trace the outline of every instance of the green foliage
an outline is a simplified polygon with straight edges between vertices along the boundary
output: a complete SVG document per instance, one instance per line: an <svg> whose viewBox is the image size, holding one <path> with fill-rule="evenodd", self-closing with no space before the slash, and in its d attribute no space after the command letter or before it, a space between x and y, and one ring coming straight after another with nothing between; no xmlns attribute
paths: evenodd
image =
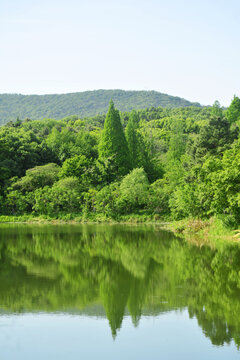
<svg viewBox="0 0 240 360"><path fill-rule="evenodd" d="M159 179L150 185L149 190L147 201L148 201L147 207L150 212L155 214L159 214L161 216L166 216L169 212L169 194L167 185L165 179Z"/></svg>
<svg viewBox="0 0 240 360"><path fill-rule="evenodd" d="M59 160L60 162L64 162L65 160L70 158L76 155L82 155L93 158L97 158L96 138L90 134L85 132L79 131L81 132L76 132L70 128L57 129L55 126L47 137L46 142L48 146Z"/></svg>
<svg viewBox="0 0 240 360"><path fill-rule="evenodd" d="M1 202L0 211L4 214L18 214L32 213L53 216L72 216L71 213L79 213L79 217L92 218L99 216L117 218L126 216L144 214L148 217L154 216L164 219L181 219L188 216L205 218L216 215L225 218L230 227L240 223L239 153L239 99L235 97L228 110L223 109L217 101L210 107L203 108L195 106L176 108L151 107L136 111L118 113L111 101L107 116L102 115L81 119L77 116L68 116L61 120L48 119L32 121L28 118L23 121L11 122L0 128L0 196Z"/></svg>
<svg viewBox="0 0 240 360"><path fill-rule="evenodd" d="M29 192L36 190L37 188L41 188L48 185L52 185L58 180L58 176L60 168L57 164L51 163L49 164L35 167L26 171L26 175L20 179L13 183L12 187L21 191L22 193Z"/></svg>
<svg viewBox="0 0 240 360"><path fill-rule="evenodd" d="M171 213L172 216L174 220L178 220L188 216L195 217L199 215L199 206L200 208L199 200L196 194L196 190L195 187L188 183L177 187L176 188L171 195L169 201L169 206ZM203 216L206 214L202 214Z"/></svg>
<svg viewBox="0 0 240 360"><path fill-rule="evenodd" d="M82 199L78 179L71 177L62 179L55 183L52 188L48 186L36 190L34 195L35 197L35 202L33 207L34 211L38 214L55 215L56 217L59 213L72 212L80 212L82 207Z"/></svg>
<svg viewBox="0 0 240 360"><path fill-rule="evenodd" d="M144 207L147 203L148 190L149 184L147 176L145 172L142 168L135 168L132 172L125 176L121 182L120 187L120 196L119 200L121 208L127 213L132 211L133 212L140 209Z"/></svg>
<svg viewBox="0 0 240 360"><path fill-rule="evenodd" d="M138 166L138 156L139 148L138 135L137 131L139 120L138 113L137 115L136 111L131 111L129 119L126 128L125 133L129 151L131 165L132 169Z"/></svg>
<svg viewBox="0 0 240 360"><path fill-rule="evenodd" d="M212 107L211 114L214 117L218 118L222 118L223 116L223 109L220 104L219 101L216 100L213 105Z"/></svg>
<svg viewBox="0 0 240 360"><path fill-rule="evenodd" d="M237 97L235 95L226 113L226 116L228 120L231 124L236 123L239 119L240 121L240 99Z"/></svg>
<svg viewBox="0 0 240 360"><path fill-rule="evenodd" d="M111 184L104 187L96 194L95 201L95 207L97 212L102 213L110 217L116 217L118 213L118 199L120 194L119 193L119 185L116 183L111 183Z"/></svg>
<svg viewBox="0 0 240 360"><path fill-rule="evenodd" d="M130 114L125 131L126 138L128 146L130 159L131 168L143 167L148 174L150 180L153 176L154 168L153 164L148 157L146 149L146 144L145 144L143 136L139 130L139 124L140 120L139 115L134 109Z"/></svg>
<svg viewBox="0 0 240 360"><path fill-rule="evenodd" d="M0 130L0 181L3 185L10 177L17 176L23 176L26 170L33 167L37 165L42 165L51 162L55 162L56 159L54 155L44 142L31 131L25 132L23 128L17 128L1 127Z"/></svg>
<svg viewBox="0 0 240 360"><path fill-rule="evenodd" d="M112 176L118 177L126 174L130 168L130 162L129 153L125 137L121 123L120 118L119 112L115 109L112 100L109 105L109 109L105 120L104 127L101 137L99 145L99 156L100 160L105 160L109 158L113 159L114 167L114 172Z"/></svg>
<svg viewBox="0 0 240 360"><path fill-rule="evenodd" d="M214 118L209 119L209 123L202 127L200 131L199 135L196 139L195 145L194 147L195 155L199 160L208 153L212 155L222 154L224 150L228 149L233 141L238 137L238 128L231 130L229 121L224 118Z"/></svg>
<svg viewBox="0 0 240 360"><path fill-rule="evenodd" d="M26 213L32 210L33 201L32 196L32 194L28 194L24 196L21 191L17 190L13 190L7 194L4 205L5 209L5 213L13 215Z"/></svg>
<svg viewBox="0 0 240 360"><path fill-rule="evenodd" d="M94 159L90 158L86 158L86 156L82 155L77 155L69 159L65 160L60 171L59 176L61 178L70 177L74 177L78 178L79 182L80 183L83 190L87 190L88 189L90 185L96 185L98 182L101 175L98 165Z"/></svg>
<svg viewBox="0 0 240 360"><path fill-rule="evenodd" d="M239 141L233 145L232 149L225 152L223 158L217 164L214 168L207 169L207 173L205 176L204 182L208 184L207 192L208 196L211 201L209 205L210 209L215 213L219 214L224 213L232 215L240 222L239 210L240 200L239 194L240 190L239 177L240 179L240 150Z"/></svg>
<svg viewBox="0 0 240 360"><path fill-rule="evenodd" d="M186 141L186 136L184 133L183 121L174 121L171 125L171 136L169 141L168 156L168 162L173 161L180 160L181 156L185 153Z"/></svg>

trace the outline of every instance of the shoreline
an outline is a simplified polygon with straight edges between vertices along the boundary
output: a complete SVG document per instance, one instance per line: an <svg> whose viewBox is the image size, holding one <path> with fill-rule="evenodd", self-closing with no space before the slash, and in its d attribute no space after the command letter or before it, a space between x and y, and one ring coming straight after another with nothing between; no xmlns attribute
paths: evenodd
<svg viewBox="0 0 240 360"><path fill-rule="evenodd" d="M52 225L64 225L97 224L120 225L155 225L165 230L170 231L189 242L198 246L208 245L214 247L225 244L240 244L240 230L235 230L227 228L222 221L216 218L212 218L208 220L194 219L187 218L179 221L170 221L155 219L151 216L147 215L135 215L133 214L126 217L121 217L117 220L100 215L93 218L89 217L74 216L70 219L71 215L67 215L58 218L54 218L43 216L24 215L18 216L12 216L0 215L0 225L5 224Z"/></svg>

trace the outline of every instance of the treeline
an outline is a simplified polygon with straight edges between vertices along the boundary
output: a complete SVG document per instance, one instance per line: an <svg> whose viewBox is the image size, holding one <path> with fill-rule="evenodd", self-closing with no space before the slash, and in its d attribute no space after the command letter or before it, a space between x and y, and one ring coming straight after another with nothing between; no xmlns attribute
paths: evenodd
<svg viewBox="0 0 240 360"><path fill-rule="evenodd" d="M147 107L181 107L194 105L199 106L201 104L191 102L179 97L172 96L154 91L135 91L113 90L97 90L91 91L64 94L42 95L1 94L0 95L0 124L4 124L9 121L14 120L18 117L23 118L29 117L33 119L53 118L60 119L72 114L76 114L81 117L95 116L97 114L106 114L110 99L112 99L118 108L122 111L130 111L133 109L143 109Z"/></svg>
<svg viewBox="0 0 240 360"><path fill-rule="evenodd" d="M77 213L86 218L101 216L117 219L132 214L145 214L160 219L180 219L188 216L206 218L215 215L222 217L226 225L235 226L240 222L240 142L239 138L240 98L234 97L229 109L223 109L218 102L208 108L191 107L172 109L156 108L120 113L111 100L107 116L99 115L92 118L79 119L76 115L58 121L50 119L39 121L32 121L28 119L11 122L0 128L0 167L1 213L11 215L32 214L58 217L61 213L74 217Z"/></svg>

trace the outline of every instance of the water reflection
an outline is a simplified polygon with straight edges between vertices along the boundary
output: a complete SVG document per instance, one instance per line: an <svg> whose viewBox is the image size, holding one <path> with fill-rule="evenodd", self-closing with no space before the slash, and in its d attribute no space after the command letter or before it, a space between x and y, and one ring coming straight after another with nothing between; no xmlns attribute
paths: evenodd
<svg viewBox="0 0 240 360"><path fill-rule="evenodd" d="M103 307L114 338L121 326L124 315L127 311L131 316L134 326L138 326L142 314L152 316L175 309L187 309L191 318L195 316L204 334L216 345L229 344L233 339L238 348L240 344L240 247L231 245L218 250L213 250L207 247L198 248L174 237L171 233L161 231L153 227L142 227L91 225L31 226L17 225L0 225L0 307L3 312L17 313L38 311L53 312L62 311L70 313L83 312L88 315L103 316Z"/></svg>

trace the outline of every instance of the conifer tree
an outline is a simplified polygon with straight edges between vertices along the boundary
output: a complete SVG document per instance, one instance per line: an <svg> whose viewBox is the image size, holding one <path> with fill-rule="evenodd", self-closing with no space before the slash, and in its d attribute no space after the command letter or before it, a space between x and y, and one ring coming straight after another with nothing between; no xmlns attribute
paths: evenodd
<svg viewBox="0 0 240 360"><path fill-rule="evenodd" d="M115 109L113 101L111 99L109 106L108 112L105 120L104 127L99 145L99 159L103 161L110 159L112 164L113 164L112 168L115 173L115 177L127 174L131 167L130 164L129 152L125 136L123 130L120 118L119 111Z"/></svg>
<svg viewBox="0 0 240 360"><path fill-rule="evenodd" d="M138 131L139 117L138 113L134 110L133 110L130 115L129 120L126 127L125 133L129 151L131 166L133 168L140 167L144 167L145 169L146 161L146 155L145 148L142 136L141 135Z"/></svg>
<svg viewBox="0 0 240 360"><path fill-rule="evenodd" d="M136 112L137 111L132 111L130 115L129 120L126 127L125 133L129 151L131 166L133 168L137 167L138 143L137 132L138 120L138 116Z"/></svg>

